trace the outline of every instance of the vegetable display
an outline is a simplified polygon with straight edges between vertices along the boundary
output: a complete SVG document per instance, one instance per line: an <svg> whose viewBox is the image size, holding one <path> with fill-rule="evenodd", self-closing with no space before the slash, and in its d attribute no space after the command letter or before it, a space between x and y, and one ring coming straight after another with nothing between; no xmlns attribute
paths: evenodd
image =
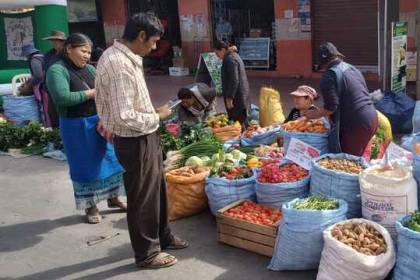
<svg viewBox="0 0 420 280"><path fill-rule="evenodd" d="M312 196L296 202L293 206L294 207L292 208L304 210L302 209L311 210L334 210L339 208L339 204L337 200L325 197L319 196Z"/></svg>
<svg viewBox="0 0 420 280"><path fill-rule="evenodd" d="M406 227L414 231L419 232L420 232L420 211L415 211L411 216L411 218L403 225Z"/></svg>
<svg viewBox="0 0 420 280"><path fill-rule="evenodd" d="M358 252L370 256L377 256L386 252L387 250L387 245L382 235L373 227L369 225L364 223L354 222L349 222L337 225L333 228L332 232L332 236L339 241L351 247Z"/></svg>
<svg viewBox="0 0 420 280"><path fill-rule="evenodd" d="M225 114L218 114L220 115L211 116L205 121L206 125L213 128L218 128L225 127L232 124L232 122L230 122L227 115Z"/></svg>
<svg viewBox="0 0 420 280"><path fill-rule="evenodd" d="M30 122L27 126L17 126L10 123L0 123L0 151L6 151L11 148L25 149L28 154L32 154L33 150L41 151L42 152L45 146L49 143L53 143L55 149L62 149L62 144L60 134L58 129L46 129L42 127L37 123Z"/></svg>
<svg viewBox="0 0 420 280"><path fill-rule="evenodd" d="M243 179L247 178L252 177L252 171L248 168L245 166L238 166L234 167L223 167L219 172L218 176L221 177L225 178L229 180L236 180Z"/></svg>
<svg viewBox="0 0 420 280"><path fill-rule="evenodd" d="M297 165L293 163L290 163L279 166L278 164L274 163L262 167L258 176L258 181L262 183L286 183L295 182L303 179L308 176L308 171Z"/></svg>
<svg viewBox="0 0 420 280"><path fill-rule="evenodd" d="M273 226L283 217L279 209L271 208L249 201L247 201L242 204L226 211L223 214L234 219L238 219L257 224L269 226Z"/></svg>
<svg viewBox="0 0 420 280"><path fill-rule="evenodd" d="M324 168L336 171L341 171L346 173L355 174L359 174L363 171L363 167L358 161L345 159L339 159L326 158L319 160L317 163Z"/></svg>
<svg viewBox="0 0 420 280"><path fill-rule="evenodd" d="M257 124L253 123L255 124L250 124L247 128L243 133L242 136L246 138L250 138L256 135L259 135L267 132L275 128L275 126L271 126L263 128L258 125L260 124Z"/></svg>
<svg viewBox="0 0 420 280"><path fill-rule="evenodd" d="M420 155L420 143L415 143L413 148L414 148L415 153L418 155Z"/></svg>
<svg viewBox="0 0 420 280"><path fill-rule="evenodd" d="M291 121L284 124L282 126L283 129L290 132L301 132L320 133L326 133L328 130L325 126L324 122L320 119L314 120L308 120L298 119L300 120Z"/></svg>
<svg viewBox="0 0 420 280"><path fill-rule="evenodd" d="M283 147L271 146L263 145L258 146L260 147L255 148L254 154L258 157L266 157L279 159L283 158L284 154L284 149Z"/></svg>

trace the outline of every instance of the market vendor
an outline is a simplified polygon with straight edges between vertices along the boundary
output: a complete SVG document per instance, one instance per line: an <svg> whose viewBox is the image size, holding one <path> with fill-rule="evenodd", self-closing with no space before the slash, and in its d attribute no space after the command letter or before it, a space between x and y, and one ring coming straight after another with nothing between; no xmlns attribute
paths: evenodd
<svg viewBox="0 0 420 280"><path fill-rule="evenodd" d="M293 97L294 107L291 111L288 116L284 122L294 121L302 117L304 117L305 113L311 110L315 110L318 108L312 103L318 98L318 94L316 90L309 86L303 85L299 87L294 91L289 94Z"/></svg>
<svg viewBox="0 0 420 280"><path fill-rule="evenodd" d="M317 110L308 111L305 116L310 119L315 119L326 116L330 117L333 124L338 128L333 130L330 136L330 152L341 152L357 156L361 156L373 135L374 135L378 126L378 117L367 87L366 82L361 72L352 65L343 61L344 55L342 55L332 43L328 42L320 46L318 51L320 64L326 71L321 80L320 87L324 102L324 107Z"/></svg>
<svg viewBox="0 0 420 280"><path fill-rule="evenodd" d="M178 95L178 99L182 101L181 105L178 109L178 118L180 122L189 123L195 124L203 121L209 116L215 114L216 94L215 89L210 87L203 83L195 83L184 87L179 90Z"/></svg>

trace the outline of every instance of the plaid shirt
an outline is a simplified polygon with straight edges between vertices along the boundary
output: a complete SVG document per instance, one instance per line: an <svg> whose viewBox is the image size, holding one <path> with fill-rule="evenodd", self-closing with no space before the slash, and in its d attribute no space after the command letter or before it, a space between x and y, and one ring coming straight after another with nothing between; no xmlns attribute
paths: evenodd
<svg viewBox="0 0 420 280"><path fill-rule="evenodd" d="M135 54L122 43L115 41L113 45L106 50L101 57L98 63L95 83L96 93L96 103L98 114L106 130L118 136L125 137L135 137L150 134L156 131L159 126L159 116L153 107L145 81L143 69L143 58Z"/></svg>

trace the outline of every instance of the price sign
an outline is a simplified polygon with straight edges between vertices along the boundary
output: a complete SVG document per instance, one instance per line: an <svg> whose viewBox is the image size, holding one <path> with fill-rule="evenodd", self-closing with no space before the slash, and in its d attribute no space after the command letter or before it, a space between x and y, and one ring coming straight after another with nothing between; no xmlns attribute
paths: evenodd
<svg viewBox="0 0 420 280"><path fill-rule="evenodd" d="M288 150L285 158L290 160L307 170L311 170L311 163L312 159L313 159L320 156L320 151L312 146L307 144L304 142L298 139L294 138L292 138L289 144Z"/></svg>

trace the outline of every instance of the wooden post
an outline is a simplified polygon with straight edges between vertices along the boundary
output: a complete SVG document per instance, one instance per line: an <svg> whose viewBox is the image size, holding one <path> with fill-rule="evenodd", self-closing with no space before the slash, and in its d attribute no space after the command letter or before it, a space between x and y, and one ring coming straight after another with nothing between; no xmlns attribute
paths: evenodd
<svg viewBox="0 0 420 280"><path fill-rule="evenodd" d="M420 0L418 0L418 2L416 14L416 23L415 38L417 54L416 76L416 100L420 100Z"/></svg>

